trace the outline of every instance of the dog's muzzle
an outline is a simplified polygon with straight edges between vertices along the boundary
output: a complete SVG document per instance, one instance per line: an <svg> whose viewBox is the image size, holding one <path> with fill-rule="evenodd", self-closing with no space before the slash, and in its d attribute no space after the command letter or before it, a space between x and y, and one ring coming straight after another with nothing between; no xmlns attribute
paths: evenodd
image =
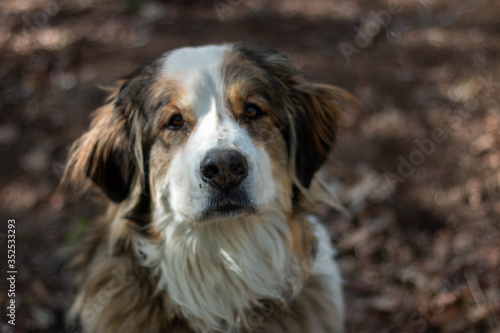
<svg viewBox="0 0 500 333"><path fill-rule="evenodd" d="M205 155L200 165L200 175L202 180L206 183L210 185L211 190L209 202L203 215L203 219L207 219L221 217L255 213L255 209L248 195L248 191L241 183L248 175L248 163L246 157L238 151L233 149L211 149Z"/></svg>

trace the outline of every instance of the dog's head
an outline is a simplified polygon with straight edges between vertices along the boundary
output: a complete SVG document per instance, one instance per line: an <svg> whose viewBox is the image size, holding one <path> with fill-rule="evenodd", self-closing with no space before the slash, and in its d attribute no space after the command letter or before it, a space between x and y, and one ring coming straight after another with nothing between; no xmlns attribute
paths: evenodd
<svg viewBox="0 0 500 333"><path fill-rule="evenodd" d="M265 213L271 204L278 204L283 211L290 211L294 200L309 187L314 174L324 161L335 138L335 131L341 110L354 102L353 97L340 88L307 82L282 54L242 44L177 49L119 82L111 95L109 103L97 110L90 128L74 145L64 177L81 185L88 177L114 202L133 201L142 207L161 206L179 220L198 223Z"/></svg>

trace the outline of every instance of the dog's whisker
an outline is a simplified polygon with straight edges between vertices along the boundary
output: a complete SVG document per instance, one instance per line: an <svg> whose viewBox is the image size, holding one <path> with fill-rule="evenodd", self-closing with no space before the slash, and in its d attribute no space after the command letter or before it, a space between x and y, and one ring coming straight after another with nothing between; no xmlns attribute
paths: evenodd
<svg viewBox="0 0 500 333"><path fill-rule="evenodd" d="M256 146L260 148L261 147L273 142L277 141L277 139L273 139L263 142L260 143L256 145Z"/></svg>

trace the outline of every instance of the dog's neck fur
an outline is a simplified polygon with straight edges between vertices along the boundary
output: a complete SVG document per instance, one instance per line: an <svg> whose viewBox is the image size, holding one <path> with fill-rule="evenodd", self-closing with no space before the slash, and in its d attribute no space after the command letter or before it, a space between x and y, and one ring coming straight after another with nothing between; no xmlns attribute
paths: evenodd
<svg viewBox="0 0 500 333"><path fill-rule="evenodd" d="M161 207L156 207L153 212L153 225L164 235L159 241L136 237L135 250L143 264L150 267L158 279L158 289L167 292L172 301L179 309L181 315L187 318L195 331L230 331L238 327L252 325L246 321L250 311L260 306L259 300L271 300L285 303L294 297L302 288L303 276L299 260L293 250L288 221L283 209L278 204L271 206L263 216L253 216L196 226L182 221L176 221L174 215Z"/></svg>

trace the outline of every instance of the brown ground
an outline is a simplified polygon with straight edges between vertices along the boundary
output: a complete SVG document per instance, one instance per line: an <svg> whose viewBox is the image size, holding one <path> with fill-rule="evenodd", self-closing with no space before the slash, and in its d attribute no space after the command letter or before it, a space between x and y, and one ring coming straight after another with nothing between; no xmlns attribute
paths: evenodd
<svg viewBox="0 0 500 333"><path fill-rule="evenodd" d="M350 332L500 332L500 152L500 106L500 5L497 1L395 0L395 8L383 1L298 0L284 1L257 0L185 1L162 2L77 0L13 0L0 2L0 207L2 259L6 257L6 225L9 218L17 219L17 303L16 332L65 332L62 317L71 295L68 273L60 267L67 246L74 244L97 210L89 205L76 205L56 191L69 144L89 125L89 113L103 101L104 93L96 87L106 84L175 47L248 39L288 54L310 79L339 85L353 92L367 106L362 115L347 115L332 162L322 170L331 188L342 198L350 217L323 207L321 211L331 230L346 283L347 325ZM347 62L338 45L360 46ZM379 25L370 12L393 10ZM1 278L0 303L7 304L6 280ZM1 332L12 332L2 309ZM369 31L374 37L364 40L355 33ZM420 152L416 140L427 145L427 154ZM0 272L7 271L1 259Z"/></svg>

